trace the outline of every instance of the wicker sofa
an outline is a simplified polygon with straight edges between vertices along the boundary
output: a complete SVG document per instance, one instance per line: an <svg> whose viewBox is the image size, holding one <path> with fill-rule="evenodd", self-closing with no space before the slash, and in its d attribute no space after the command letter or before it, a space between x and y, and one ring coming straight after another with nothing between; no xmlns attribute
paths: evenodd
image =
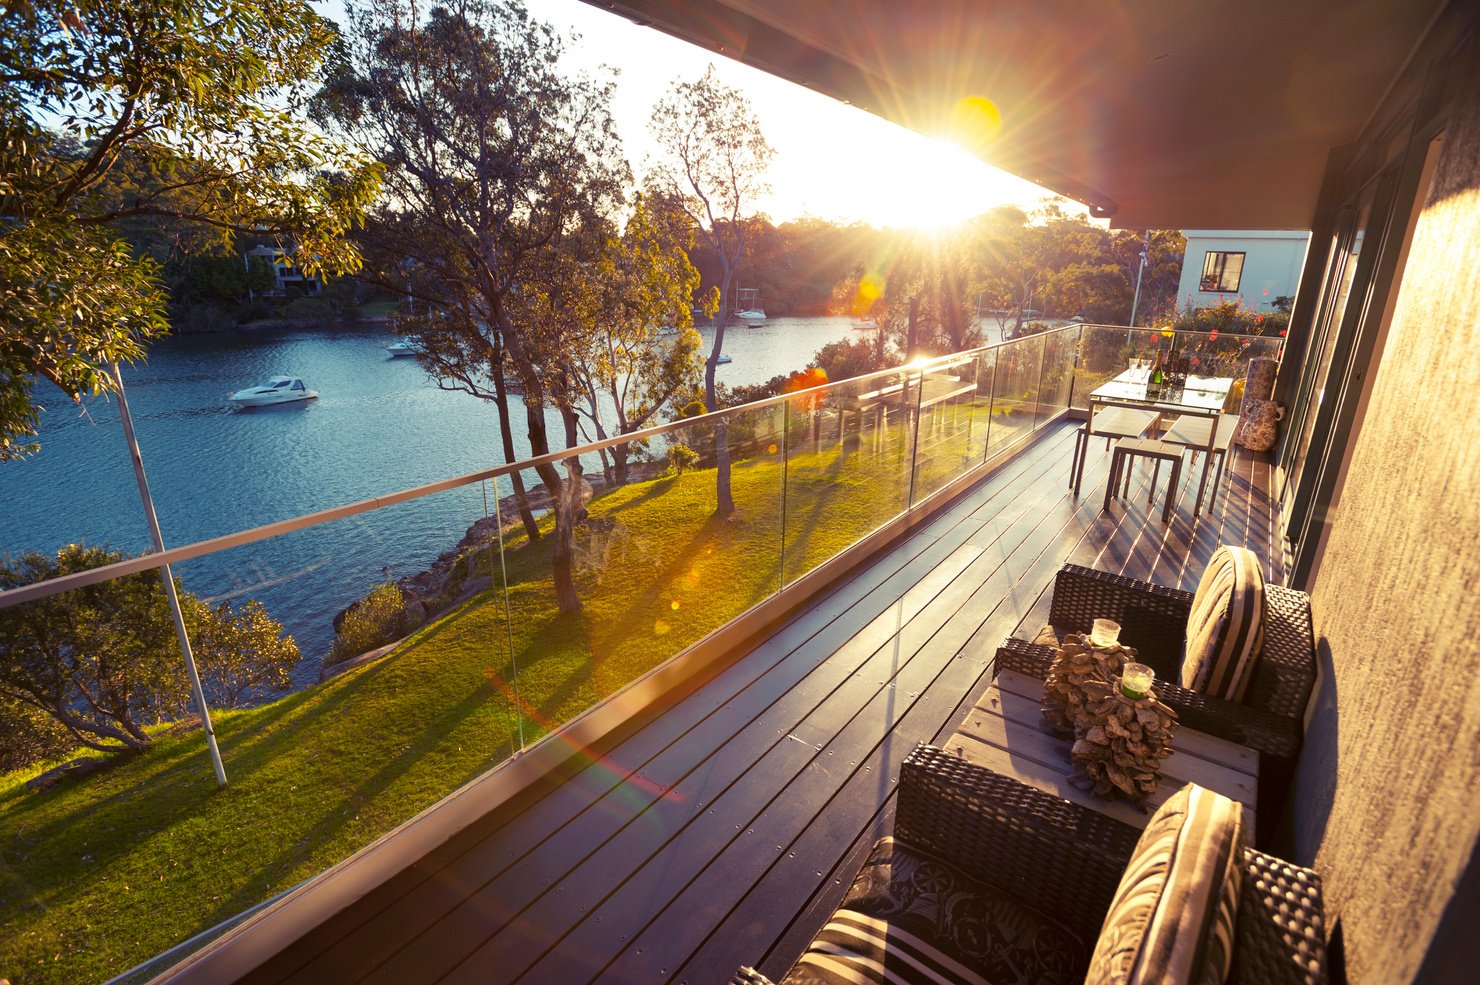
<svg viewBox="0 0 1480 985"><path fill-rule="evenodd" d="M1038 918L1045 914L1085 948L1066 969L1061 949L1044 947L1045 937L1013 953L1011 981L1079 981L1140 832L1128 825L1026 786L936 748L922 745L915 749L902 765L893 838L879 841L839 909L861 906L863 897L879 895L878 860L906 850L934 860L947 860L966 885L975 885ZM1326 980L1326 957L1320 882L1315 873L1251 849L1245 849L1229 983L1318 983ZM769 978L745 967L732 978L733 985L770 985ZM962 893L942 889L940 899L959 909ZM813 981L799 964L782 981ZM1022 935L1025 923L1009 917L1007 936ZM988 969L971 967L972 977L995 980ZM930 912L938 919L947 907L941 902ZM974 939L1001 935L976 930Z"/></svg>
<svg viewBox="0 0 1480 985"><path fill-rule="evenodd" d="M1185 689L1177 685L1193 594L1075 565L1065 565L1056 576L1048 622L1059 632L1090 632L1094 618L1109 618L1121 623L1121 639L1138 650L1140 660L1156 670L1158 697L1175 710L1184 725L1243 745L1260 752L1259 826L1258 843L1264 845L1280 817L1303 740L1303 719L1316 677L1316 662L1309 595L1280 586L1265 587L1264 640L1244 703L1236 703ZM1009 638L997 652L997 666L1045 680L1054 652L1052 647Z"/></svg>

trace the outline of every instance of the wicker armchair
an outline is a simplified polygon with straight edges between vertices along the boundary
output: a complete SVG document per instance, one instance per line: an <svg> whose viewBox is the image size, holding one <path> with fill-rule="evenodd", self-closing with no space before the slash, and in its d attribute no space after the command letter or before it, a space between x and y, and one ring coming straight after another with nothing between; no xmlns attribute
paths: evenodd
<svg viewBox="0 0 1480 985"><path fill-rule="evenodd" d="M1238 704L1176 686L1193 594L1073 565L1065 565L1056 576L1049 621L1058 631L1089 632L1095 618L1112 618L1122 625L1121 637L1138 650L1141 661L1156 669L1158 697L1177 712L1183 725L1241 744L1260 752L1259 843L1264 844L1280 816L1303 740L1303 717L1314 684L1316 668L1309 595L1280 586L1267 586L1263 649L1256 664L1246 700ZM997 652L997 667L1045 679L1053 656L1053 648L1010 638Z"/></svg>
<svg viewBox="0 0 1480 985"><path fill-rule="evenodd" d="M901 769L894 838L912 847L950 861L970 877L1005 891L1033 911L1053 914L1083 941L1094 942L1140 832L1120 822L1039 791L933 747L921 745L910 754ZM1314 872L1246 848L1233 961L1228 982L1311 985L1326 981L1325 933L1319 877ZM733 985L772 985L765 976L747 967L734 974Z"/></svg>

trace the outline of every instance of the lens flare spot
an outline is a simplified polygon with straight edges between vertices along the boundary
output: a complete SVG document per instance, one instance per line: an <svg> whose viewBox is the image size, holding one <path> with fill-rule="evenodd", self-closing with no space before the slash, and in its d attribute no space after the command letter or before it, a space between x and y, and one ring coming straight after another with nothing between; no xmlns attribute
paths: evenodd
<svg viewBox="0 0 1480 985"><path fill-rule="evenodd" d="M951 113L951 129L954 139L969 149L976 149L991 143L999 136L1002 129L1002 118L1000 110L992 100L984 96L966 96L956 101Z"/></svg>
<svg viewBox="0 0 1480 985"><path fill-rule="evenodd" d="M884 278L879 273L868 273L862 277L855 293L853 309L853 314L860 315L867 313L871 307L883 294L886 286Z"/></svg>
<svg viewBox="0 0 1480 985"><path fill-rule="evenodd" d="M774 442L769 444L768 449L768 453L773 454L777 453L778 449L778 445Z"/></svg>
<svg viewBox="0 0 1480 985"><path fill-rule="evenodd" d="M679 610L681 606L681 602L676 599L670 601L670 609L674 611Z"/></svg>
<svg viewBox="0 0 1480 985"><path fill-rule="evenodd" d="M654 624L654 634L657 636L663 636L668 634L672 630L670 625L665 619L657 619Z"/></svg>

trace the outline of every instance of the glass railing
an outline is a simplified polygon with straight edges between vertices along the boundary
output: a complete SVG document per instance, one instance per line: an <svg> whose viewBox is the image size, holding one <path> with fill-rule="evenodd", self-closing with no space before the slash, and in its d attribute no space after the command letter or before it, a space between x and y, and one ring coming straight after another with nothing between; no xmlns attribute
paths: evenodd
<svg viewBox="0 0 1480 985"><path fill-rule="evenodd" d="M53 716L13 699L0 700L0 719L29 738L9 740L9 772L0 774L0 837L11 846L0 907L0 965L18 981L103 980L310 878L594 707L1059 418L1084 386L1076 371L1088 330L1078 325L783 396L245 531L0 592L0 646L13 668L1 693L54 696ZM158 569L172 563L229 784L217 789L189 692ZM289 602L313 617L299 656L270 617ZM38 796L26 785L62 761L75 764L43 780L56 788ZM140 749L130 756L88 751L87 744ZM445 545L425 544L427 530L445 531Z"/></svg>
<svg viewBox="0 0 1480 985"><path fill-rule="evenodd" d="M1242 393L1241 380L1245 377L1249 360L1256 357L1280 358L1283 348L1284 338L1211 332L1174 331L1170 329L1128 328L1124 326L1086 325L1077 340L1079 356L1075 377L1072 407L1083 410L1087 405L1089 395L1096 387L1126 370L1132 359L1153 360L1159 351L1164 357L1187 357L1194 375L1233 378L1236 382L1224 411L1237 412Z"/></svg>

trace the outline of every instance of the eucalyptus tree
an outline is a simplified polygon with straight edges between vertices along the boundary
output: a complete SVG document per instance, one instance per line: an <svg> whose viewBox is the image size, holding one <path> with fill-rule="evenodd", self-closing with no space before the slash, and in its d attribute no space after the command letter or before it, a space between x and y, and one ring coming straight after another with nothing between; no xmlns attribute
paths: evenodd
<svg viewBox="0 0 1480 985"><path fill-rule="evenodd" d="M334 75L315 102L319 119L362 142L386 167L383 212L374 228L404 233L386 248L399 249L412 264L433 273L443 297L461 310L445 327L458 341L438 370L471 385L506 374L523 398L525 427L535 456L551 451L544 408L566 404L569 350L552 339L551 303L564 294L558 252L580 228L614 209L629 178L609 113L612 81L562 74L559 63L566 41L553 29L507 0L450 0L426 10L407 0L372 0L348 4L348 26ZM573 526L578 516L581 492L579 460L564 460L565 478L552 463L535 469L555 508L553 575L560 612L581 608L574 581Z"/></svg>
<svg viewBox="0 0 1480 985"><path fill-rule="evenodd" d="M714 377L733 307L734 275L748 248L748 235L758 198L766 189L764 175L774 153L749 102L741 92L722 83L712 65L694 82L675 81L653 110L649 126L663 153L655 179L679 200L720 264L719 303L714 319L715 337L704 369L704 401L709 412L719 410ZM717 460L717 513L724 515L734 512L726 429L722 421L715 426Z"/></svg>
<svg viewBox="0 0 1480 985"><path fill-rule="evenodd" d="M572 364L582 399L577 405L599 440L608 436L605 420L613 420L618 434L630 434L646 426L698 390L701 337L692 327L691 301L701 278L687 255L693 233L688 219L669 199L639 196L620 236L608 236L597 262L586 268L592 283L589 323L596 329L583 340L587 350ZM629 445L615 445L602 457L611 481L620 484L628 481Z"/></svg>
<svg viewBox="0 0 1480 985"><path fill-rule="evenodd" d="M311 129L295 111L314 86L333 32L304 0L30 0L0 5L0 256L0 461L34 452L38 413L32 381L49 380L70 399L114 389L109 365L143 357L146 341L167 332L164 290L156 262L132 251L119 235L122 226L164 221L227 234L237 230L291 241L299 264L333 274L355 269L359 256L345 237L376 193L379 169L372 159Z"/></svg>

